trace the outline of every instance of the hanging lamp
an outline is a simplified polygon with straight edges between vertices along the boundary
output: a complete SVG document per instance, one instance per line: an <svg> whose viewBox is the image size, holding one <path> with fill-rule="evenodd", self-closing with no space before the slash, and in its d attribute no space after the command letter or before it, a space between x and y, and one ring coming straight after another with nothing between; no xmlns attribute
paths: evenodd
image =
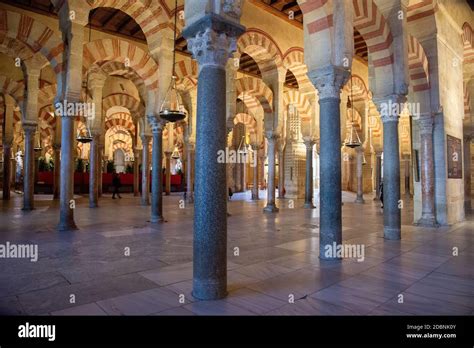
<svg viewBox="0 0 474 348"><path fill-rule="evenodd" d="M177 77L175 73L176 53L176 46L177 24L177 0L175 0L174 28L174 36L173 59L173 64L171 81L168 89L164 99L160 107L159 116L163 119L170 122L176 122L184 119L186 116L182 102L176 86Z"/></svg>
<svg viewBox="0 0 474 348"><path fill-rule="evenodd" d="M84 134L80 132L79 133L76 138L77 141L83 144L92 142L93 138L88 124L88 119L86 119L86 130L85 134ZM87 71L86 84L85 88L86 92L86 104L88 100L88 89L89 75L89 71ZM91 40L91 23L89 20L89 36L88 41L90 44Z"/></svg>
<svg viewBox="0 0 474 348"><path fill-rule="evenodd" d="M176 145L172 153L171 158L175 159L179 159L180 157L180 155L179 150L177 146Z"/></svg>
<svg viewBox="0 0 474 348"><path fill-rule="evenodd" d="M350 95L351 93L350 100L348 96L347 106L348 107L346 108L351 110L351 119L350 130L348 138L347 137L344 145L350 148L355 148L361 146L361 141L355 127L354 120L354 114L353 97L352 93L353 87L352 75L351 73L350 88Z"/></svg>

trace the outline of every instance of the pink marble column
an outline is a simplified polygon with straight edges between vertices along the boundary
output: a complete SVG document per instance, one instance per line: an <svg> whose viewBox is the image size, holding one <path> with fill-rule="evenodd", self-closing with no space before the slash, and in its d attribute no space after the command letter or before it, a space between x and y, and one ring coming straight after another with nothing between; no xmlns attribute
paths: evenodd
<svg viewBox="0 0 474 348"><path fill-rule="evenodd" d="M421 180L422 202L422 215L416 224L424 226L436 226L437 224L435 214L435 195L434 190L435 186L434 175L433 140L433 117L429 114L424 114L418 119L418 123L420 131L421 145L420 143Z"/></svg>

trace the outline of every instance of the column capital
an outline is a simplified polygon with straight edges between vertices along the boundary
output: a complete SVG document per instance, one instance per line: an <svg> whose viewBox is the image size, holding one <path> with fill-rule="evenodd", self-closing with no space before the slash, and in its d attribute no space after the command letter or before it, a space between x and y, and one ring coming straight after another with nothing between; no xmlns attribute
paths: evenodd
<svg viewBox="0 0 474 348"><path fill-rule="evenodd" d="M55 152L56 151L60 151L61 149L61 144L56 143L52 145L52 146Z"/></svg>
<svg viewBox="0 0 474 348"><path fill-rule="evenodd" d="M432 135L433 129L434 119L431 114L421 114L417 120L418 125L420 130L420 134L424 135L424 134L428 135Z"/></svg>
<svg viewBox="0 0 474 348"><path fill-rule="evenodd" d="M346 69L340 67L332 66L327 66L327 67L315 69L308 73L309 78L317 90L318 90L319 100L330 98L340 98L340 93L342 88L345 84L350 76L350 72Z"/></svg>
<svg viewBox="0 0 474 348"><path fill-rule="evenodd" d="M151 129L152 129L152 133L158 133L162 132L162 131L165 126L167 122L163 120L157 115L151 114L153 115L147 115L147 120L150 125Z"/></svg>
<svg viewBox="0 0 474 348"><path fill-rule="evenodd" d="M312 137L303 137L303 141L307 149L310 148L311 150L314 145L316 143L314 138Z"/></svg>
<svg viewBox="0 0 474 348"><path fill-rule="evenodd" d="M183 36L187 39L188 45L188 49L193 53L193 58L197 60L200 69L205 66L212 66L224 69L228 60L236 49L236 43L239 36L245 32L245 28L222 17L213 13L209 13L183 30Z"/></svg>
<svg viewBox="0 0 474 348"><path fill-rule="evenodd" d="M143 134L141 135L140 136L140 137L142 141L142 143L149 143L151 139L151 135L147 134Z"/></svg>
<svg viewBox="0 0 474 348"><path fill-rule="evenodd" d="M28 134L30 135L35 133L37 129L37 124L35 123L23 123L23 125L22 126L26 136L26 134Z"/></svg>
<svg viewBox="0 0 474 348"><path fill-rule="evenodd" d="M280 136L277 132L273 131L266 131L265 133L265 137L269 143L272 142L274 146L277 140L278 140Z"/></svg>
<svg viewBox="0 0 474 348"><path fill-rule="evenodd" d="M373 97L373 101L375 104L381 116L382 123L391 122L398 122L400 115L404 108L404 105L406 101L406 96L399 94L393 94L388 96L380 97Z"/></svg>

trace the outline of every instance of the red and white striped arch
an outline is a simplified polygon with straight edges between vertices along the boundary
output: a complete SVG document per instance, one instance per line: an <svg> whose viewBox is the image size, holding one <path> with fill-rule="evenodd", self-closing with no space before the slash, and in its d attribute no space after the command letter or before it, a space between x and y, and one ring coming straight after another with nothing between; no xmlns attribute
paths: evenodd
<svg viewBox="0 0 474 348"><path fill-rule="evenodd" d="M466 64L474 62L474 37L472 28L467 22L463 25L462 29L463 31L462 36L464 47L464 64Z"/></svg>
<svg viewBox="0 0 474 348"><path fill-rule="evenodd" d="M465 119L469 119L471 117L470 100L470 95L468 86L464 81L463 86L463 90L464 108L464 117Z"/></svg>
<svg viewBox="0 0 474 348"><path fill-rule="evenodd" d="M18 106L19 105L20 105L23 100L24 92L24 85L23 83L19 83L6 76L0 75L0 93L9 95L14 99Z"/></svg>
<svg viewBox="0 0 474 348"><path fill-rule="evenodd" d="M299 88L308 86L312 86L312 85L307 75L308 70L304 60L304 50L299 47L294 47L287 50L283 57L283 64L282 62L284 68L291 71L295 77L298 83Z"/></svg>
<svg viewBox="0 0 474 348"><path fill-rule="evenodd" d="M248 129L250 134L256 134L258 130L257 122L255 118L252 116L246 113L238 113L234 118L233 122L235 126L237 123L241 123L245 125Z"/></svg>
<svg viewBox="0 0 474 348"><path fill-rule="evenodd" d="M11 38L7 36L3 33L0 33L0 52L12 58L19 58L23 61L27 60L32 58L34 54L32 50L24 44L16 39Z"/></svg>
<svg viewBox="0 0 474 348"><path fill-rule="evenodd" d="M130 114L124 113L116 113L107 118L107 119L105 123L105 129L106 133L110 128L117 126L123 127L123 128L128 130L132 136L135 136L136 131L134 123L132 119L131 118Z"/></svg>
<svg viewBox="0 0 474 348"><path fill-rule="evenodd" d="M297 108L299 114L302 121L311 121L312 109L311 104L308 99L304 94L298 92L297 90L292 89L284 92L283 95L283 100L286 109L290 104Z"/></svg>
<svg viewBox="0 0 474 348"><path fill-rule="evenodd" d="M353 74L352 77L348 79L348 81L344 87L344 89L348 94L350 97L351 93L351 88L352 90L352 98L353 98L352 102L356 103L357 102L363 101L367 101L368 97L368 89L363 79L358 75Z"/></svg>
<svg viewBox="0 0 474 348"><path fill-rule="evenodd" d="M244 94L251 96L257 99L262 107L265 113L271 114L272 112L273 94L269 87L265 84L262 80L251 77L242 77L244 78L237 79L235 83L236 91L236 97L240 99L244 98Z"/></svg>
<svg viewBox="0 0 474 348"><path fill-rule="evenodd" d="M102 99L102 105L104 112L115 106L120 106L126 108L132 112L140 109L140 101L134 97L130 95L123 93L114 93L116 94L111 94Z"/></svg>
<svg viewBox="0 0 474 348"><path fill-rule="evenodd" d="M28 47L34 53L40 52L49 62L54 72L57 74L63 72L63 55L64 45L60 35L59 35L46 25L23 13L21 14L13 11L9 11L4 9L0 9L0 36L5 36L17 40Z"/></svg>
<svg viewBox="0 0 474 348"><path fill-rule="evenodd" d="M265 75L266 72L273 71L282 66L282 52L272 37L260 29L252 28L246 31L237 41L237 57L240 57L244 52L253 58L259 67L261 73Z"/></svg>
<svg viewBox="0 0 474 348"><path fill-rule="evenodd" d="M50 104L42 107L39 111L39 119L42 120L48 124L51 128L55 129L56 125L56 119L54 115L54 108L52 104Z"/></svg>
<svg viewBox="0 0 474 348"><path fill-rule="evenodd" d="M429 79L428 60L422 46L421 45L414 36L409 35L408 42L408 55L410 83L414 92L417 92L427 90L430 88Z"/></svg>
<svg viewBox="0 0 474 348"><path fill-rule="evenodd" d="M407 22L411 22L419 20L428 17L432 17L437 10L437 6L436 1L430 0L409 0L407 11Z"/></svg>
<svg viewBox="0 0 474 348"><path fill-rule="evenodd" d="M143 80L148 89L156 89L158 86L158 65L148 53L139 47L127 41L116 39L101 39L90 42L84 45L83 52L83 71L85 72L94 64L104 61L115 61L123 63L135 71L139 77Z"/></svg>
<svg viewBox="0 0 474 348"><path fill-rule="evenodd" d="M377 75L377 70L380 69L383 74L394 71L391 67L394 61L392 44L393 38L388 24L385 18L379 10L373 0L353 0L354 12L354 26L359 32L365 41L374 67ZM391 74L389 78L394 79Z"/></svg>
<svg viewBox="0 0 474 348"><path fill-rule="evenodd" d="M197 81L198 73L198 65L196 61L191 59L183 59L183 60L176 62L175 68L175 72L178 78L178 82L186 78L191 78L193 81Z"/></svg>
<svg viewBox="0 0 474 348"><path fill-rule="evenodd" d="M86 0L92 9L100 7L108 7L117 9L125 13L135 20L143 32L147 40L148 45L151 45L155 41L161 30L171 27L166 14L160 5L158 1L142 0Z"/></svg>

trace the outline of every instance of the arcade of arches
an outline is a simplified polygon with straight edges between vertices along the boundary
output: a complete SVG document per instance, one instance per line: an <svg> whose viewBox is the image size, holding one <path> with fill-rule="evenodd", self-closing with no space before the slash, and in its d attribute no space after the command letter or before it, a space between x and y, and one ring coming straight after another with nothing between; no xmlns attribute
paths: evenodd
<svg viewBox="0 0 474 348"><path fill-rule="evenodd" d="M38 247L38 262L4 258L0 262L0 313L63 314L472 314L474 310L472 261L474 256L474 225L471 214L474 120L474 13L466 0L219 0L180 0L176 10L173 0L64 0L0 1L0 95L2 204L0 220L0 243L35 243ZM174 71L186 119L172 124L158 116L173 75L173 46L177 47ZM122 199L112 200L113 172L119 173ZM358 256L331 252L349 245ZM405 294L405 307L397 306L396 295ZM76 293L77 303L68 301L71 291ZM287 302L290 293L299 301Z"/></svg>

